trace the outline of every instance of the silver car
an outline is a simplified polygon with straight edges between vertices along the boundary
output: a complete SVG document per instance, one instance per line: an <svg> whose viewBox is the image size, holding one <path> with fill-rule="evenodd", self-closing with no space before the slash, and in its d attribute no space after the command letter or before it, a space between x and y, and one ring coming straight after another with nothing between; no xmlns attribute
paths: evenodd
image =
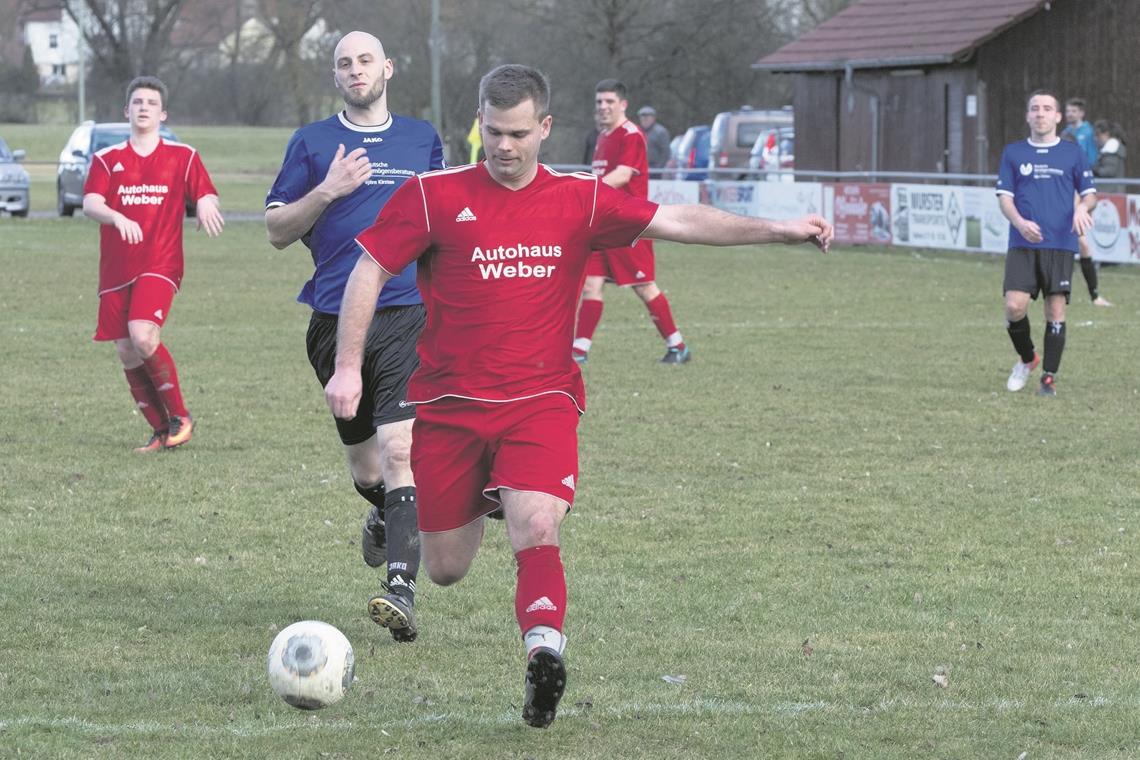
<svg viewBox="0 0 1140 760"><path fill-rule="evenodd" d="M82 207L83 189L94 153L108 147L129 140L131 126L126 122L97 123L89 120L76 127L60 154L57 173L57 210L60 216L72 216L76 210ZM159 131L161 137L177 142L175 134L162 124Z"/></svg>
<svg viewBox="0 0 1140 760"><path fill-rule="evenodd" d="M16 217L25 217L29 214L30 196L30 178L28 173L20 163L27 156L23 149L11 151L6 142L0 137L0 211L7 211Z"/></svg>

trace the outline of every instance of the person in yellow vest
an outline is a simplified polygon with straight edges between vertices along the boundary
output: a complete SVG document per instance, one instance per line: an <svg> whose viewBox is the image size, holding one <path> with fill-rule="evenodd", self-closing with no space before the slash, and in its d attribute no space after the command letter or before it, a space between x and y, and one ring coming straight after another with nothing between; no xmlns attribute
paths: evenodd
<svg viewBox="0 0 1140 760"><path fill-rule="evenodd" d="M482 143L478 116L476 115L475 119L466 139L470 147L470 158L469 163L477 163L479 159L482 148Z"/></svg>

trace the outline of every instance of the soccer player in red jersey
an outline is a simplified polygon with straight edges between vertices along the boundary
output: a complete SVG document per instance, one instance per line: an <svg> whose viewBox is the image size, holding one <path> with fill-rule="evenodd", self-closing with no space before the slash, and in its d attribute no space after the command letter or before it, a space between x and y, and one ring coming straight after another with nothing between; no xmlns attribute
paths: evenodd
<svg viewBox="0 0 1140 760"><path fill-rule="evenodd" d="M84 188L83 213L100 223L99 311L95 341L114 341L135 403L153 430L148 442L134 451L144 453L174 448L190 441L194 424L183 400L175 362L159 337L183 275L183 219L188 202L196 204L197 225L213 238L221 233L224 223L215 189L197 151L190 146L165 140L159 134L159 127L166 119L167 88L158 78L137 76L128 86L125 114L130 124L130 139L95 153Z"/></svg>
<svg viewBox="0 0 1140 760"><path fill-rule="evenodd" d="M668 346L661 363L680 364L690 361L691 353L677 327L668 300L655 283L655 261L652 240L639 239L633 245L594 251L589 262L572 350L575 361L584 364L603 311L603 286L607 279L622 287L631 287L644 303L655 325ZM593 158L593 170L603 183L643 199L648 197L649 172L646 139L640 128L625 116L628 103L625 85L615 79L604 79L596 85L595 114L600 129Z"/></svg>
<svg viewBox="0 0 1140 760"><path fill-rule="evenodd" d="M566 684L563 629L567 592L559 545L559 527L573 500L578 475L577 424L586 404L581 371L565 348L573 332L577 304L591 250L627 246L643 236L710 245L811 241L826 251L832 236L831 226L817 214L782 222L733 215L704 205L661 206L608 187L593 174L563 174L537 162L540 144L550 133L549 88L543 73L525 66L505 65L493 70L480 81L479 116L487 159L477 164L425 173L405 183L357 240L364 251L347 283L338 326L336 372L326 386L326 400L337 418L353 419L361 397L361 369L365 337L381 286L413 261L418 261L418 281L428 315L418 346L421 361L409 384L408 401L417 405L410 456L417 485L422 554L430 578L439 585L454 584L466 575L480 545L486 517L501 511L517 564L516 615L527 653L523 719L533 727L551 724Z"/></svg>

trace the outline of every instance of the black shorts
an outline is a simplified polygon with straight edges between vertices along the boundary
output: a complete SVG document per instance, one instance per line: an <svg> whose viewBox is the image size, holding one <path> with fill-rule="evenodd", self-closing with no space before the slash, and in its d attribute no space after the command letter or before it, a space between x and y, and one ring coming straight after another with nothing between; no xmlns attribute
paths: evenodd
<svg viewBox="0 0 1140 760"><path fill-rule="evenodd" d="M334 419L342 442L347 446L361 443L374 436L376 428L382 425L415 418L414 405L405 404L408 380L418 366L417 341L426 319L426 313L422 304L384 308L376 312L369 327L365 343L362 371L362 395L358 414L351 420ZM307 333L306 341L309 360L323 388L335 372L337 315L314 312Z"/></svg>
<svg viewBox="0 0 1140 760"><path fill-rule="evenodd" d="M1012 248L1006 254L1003 287L1003 293L1011 291L1028 292L1035 301L1039 292L1043 292L1046 296L1063 294L1068 304L1070 294L1074 252L1056 249L1044 249Z"/></svg>

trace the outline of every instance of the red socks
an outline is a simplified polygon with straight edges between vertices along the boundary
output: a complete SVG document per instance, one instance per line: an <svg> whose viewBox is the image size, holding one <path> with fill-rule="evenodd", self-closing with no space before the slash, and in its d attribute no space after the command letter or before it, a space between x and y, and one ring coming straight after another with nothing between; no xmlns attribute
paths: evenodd
<svg viewBox="0 0 1140 760"><path fill-rule="evenodd" d="M131 393L141 414L156 432L164 431L168 425L168 421L163 400L159 396L144 367L141 366L124 370Z"/></svg>
<svg viewBox="0 0 1140 760"><path fill-rule="evenodd" d="M670 307L665 295L661 293L646 304L650 315L661 336L666 340L670 347L683 348L684 344L681 339L672 315ZM675 339L670 341L675 334Z"/></svg>
<svg viewBox="0 0 1140 760"><path fill-rule="evenodd" d="M564 623L567 592L564 571L558 546L542 545L525 549L515 554L517 564L516 615L521 631L524 635L535 626L547 626L561 632Z"/></svg>
<svg viewBox="0 0 1140 760"><path fill-rule="evenodd" d="M587 299L581 302L578 315L578 319L575 338L573 346L574 351L584 354L588 352L592 342L592 338L601 319L605 303L601 300Z"/></svg>
<svg viewBox="0 0 1140 760"><path fill-rule="evenodd" d="M155 352L148 358L144 359L143 367L149 379L157 393L161 398L167 414L171 416L190 417L185 406L181 392L176 368L173 358L163 344L159 344Z"/></svg>

